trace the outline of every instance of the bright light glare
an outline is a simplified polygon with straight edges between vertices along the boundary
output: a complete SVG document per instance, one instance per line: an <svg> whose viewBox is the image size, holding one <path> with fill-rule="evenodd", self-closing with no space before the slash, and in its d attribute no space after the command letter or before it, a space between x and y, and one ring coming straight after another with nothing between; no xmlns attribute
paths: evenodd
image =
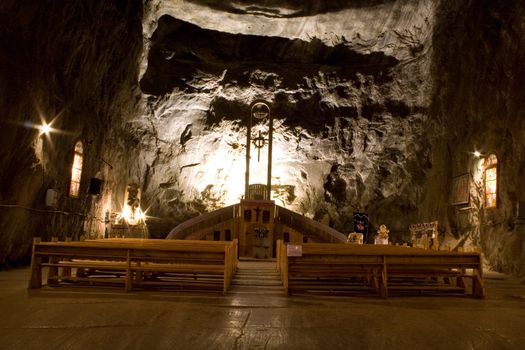
<svg viewBox="0 0 525 350"><path fill-rule="evenodd" d="M49 135L52 129L50 125L45 122L42 123L44 124L40 126L41 134Z"/></svg>
<svg viewBox="0 0 525 350"><path fill-rule="evenodd" d="M136 225L145 224L146 220L146 213L144 212L138 207L133 210L132 209L129 205L125 204L123 209L120 215L117 219L117 222L121 220L125 221L127 224L132 225Z"/></svg>
<svg viewBox="0 0 525 350"><path fill-rule="evenodd" d="M475 157L478 158L482 155L481 154L479 151L475 151L474 154Z"/></svg>

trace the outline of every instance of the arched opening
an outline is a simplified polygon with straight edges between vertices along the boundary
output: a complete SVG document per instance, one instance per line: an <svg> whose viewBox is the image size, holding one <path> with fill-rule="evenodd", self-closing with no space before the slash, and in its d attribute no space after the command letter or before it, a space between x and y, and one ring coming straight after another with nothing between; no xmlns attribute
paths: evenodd
<svg viewBox="0 0 525 350"><path fill-rule="evenodd" d="M80 184L82 171L83 161L83 145L81 141L79 141L75 144L74 151L74 155L72 168L71 175L69 195L70 197L77 198L79 197Z"/></svg>
<svg viewBox="0 0 525 350"><path fill-rule="evenodd" d="M497 207L498 178L498 160L496 154L491 154L484 160L484 203L486 208L493 208Z"/></svg>

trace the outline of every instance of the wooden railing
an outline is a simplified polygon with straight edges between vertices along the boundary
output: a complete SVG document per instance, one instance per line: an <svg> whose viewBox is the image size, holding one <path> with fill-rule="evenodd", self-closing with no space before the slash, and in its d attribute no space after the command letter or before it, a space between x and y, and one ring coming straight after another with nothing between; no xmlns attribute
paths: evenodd
<svg viewBox="0 0 525 350"><path fill-rule="evenodd" d="M235 218L239 210L239 203L234 205L228 206L211 212L205 213L181 223L172 230L171 230L166 239L184 239L190 235L199 232L206 232L209 228Z"/></svg>
<svg viewBox="0 0 525 350"><path fill-rule="evenodd" d="M111 239L77 242L41 242L36 239L33 247L29 288L41 288L43 267L48 269L47 284L87 282L91 285L102 284L123 284L126 292L136 287L142 288L151 286L174 287L178 289L217 289L227 293L237 266L237 257L238 241L225 242L221 241L161 240L145 239Z"/></svg>
<svg viewBox="0 0 525 350"><path fill-rule="evenodd" d="M282 240L277 240L276 245L276 256L277 268L280 274L284 289L287 296L289 294L288 277L288 261L286 245Z"/></svg>
<svg viewBox="0 0 525 350"><path fill-rule="evenodd" d="M316 237L318 241L325 242L337 243L340 242L346 242L347 236L328 226L299 214L280 206L276 205L276 221L292 228L303 234L305 236Z"/></svg>
<svg viewBox="0 0 525 350"><path fill-rule="evenodd" d="M302 256L293 257L287 255L286 245L281 241L277 241L277 261L286 294L298 291L364 291L373 292L384 298L394 292L468 293L468 279L470 283L470 295L477 298L484 298L481 257L479 253L464 253L426 250L414 248L390 246L310 243L302 244Z"/></svg>

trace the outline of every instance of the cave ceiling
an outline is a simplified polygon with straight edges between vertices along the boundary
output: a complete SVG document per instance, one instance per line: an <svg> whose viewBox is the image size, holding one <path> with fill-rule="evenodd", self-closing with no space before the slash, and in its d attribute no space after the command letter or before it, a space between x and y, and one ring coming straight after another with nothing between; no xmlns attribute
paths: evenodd
<svg viewBox="0 0 525 350"><path fill-rule="evenodd" d="M261 1L253 0L222 1L210 0L189 0L190 2L222 11L238 14L251 14L272 17L280 17L285 18L305 16L309 16L324 13L335 12L349 8L370 7L392 1L390 0L324 0L265 0Z"/></svg>

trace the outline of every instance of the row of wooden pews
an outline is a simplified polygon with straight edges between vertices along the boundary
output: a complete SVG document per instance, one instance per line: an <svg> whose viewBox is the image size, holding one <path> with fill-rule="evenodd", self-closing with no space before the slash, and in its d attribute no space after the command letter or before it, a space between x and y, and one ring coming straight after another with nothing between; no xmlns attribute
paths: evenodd
<svg viewBox="0 0 525 350"><path fill-rule="evenodd" d="M51 285L63 283L86 283L90 285L121 285L128 291L137 288L159 287L164 288L175 288L181 290L218 290L226 293L230 287L231 281L237 267L238 241L202 241L116 238L75 242L42 242L36 238L33 244L30 281L29 288L40 288L42 284L42 276L43 268L47 268L47 283Z"/></svg>
<svg viewBox="0 0 525 350"><path fill-rule="evenodd" d="M289 246L278 240L277 245L277 262L285 290L287 294L302 291L336 291L369 292L387 298L390 294L411 293L467 293L476 298L484 298L481 257L479 253L464 253L428 250L416 248L384 245L370 245L307 243L297 246Z"/></svg>

